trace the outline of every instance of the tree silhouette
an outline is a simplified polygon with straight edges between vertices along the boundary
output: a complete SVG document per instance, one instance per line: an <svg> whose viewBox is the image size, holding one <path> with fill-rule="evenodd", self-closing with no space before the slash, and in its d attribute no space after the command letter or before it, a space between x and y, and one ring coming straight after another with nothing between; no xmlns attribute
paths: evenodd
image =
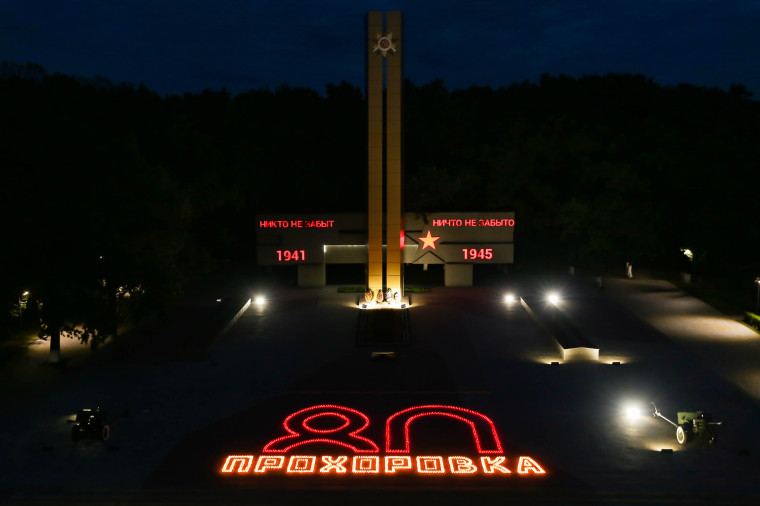
<svg viewBox="0 0 760 506"><path fill-rule="evenodd" d="M74 330L81 339L96 345L126 320L170 307L192 280L226 259L254 261L253 216L266 212L364 212L366 203L366 102L360 89L346 83L327 86L324 96L314 90L284 86L232 94L223 89L161 97L144 86L46 73L39 65L0 64L1 158L5 178L0 188L8 246L0 254L7 271L1 291L7 309L17 303L19 290L31 290L33 302L40 302L43 334L54 336ZM682 247L689 247L710 264L755 260L760 240L749 228L756 216L757 161L760 157L760 106L740 84L726 91L689 85L661 86L646 76L623 74L577 77L546 75L535 83L526 81L498 88L478 87L449 91L441 79L421 85L405 81L403 104L404 207L410 211L516 211L517 261L547 265L570 262L599 269L641 259L667 264ZM10 311L4 311L3 326L11 327Z"/></svg>

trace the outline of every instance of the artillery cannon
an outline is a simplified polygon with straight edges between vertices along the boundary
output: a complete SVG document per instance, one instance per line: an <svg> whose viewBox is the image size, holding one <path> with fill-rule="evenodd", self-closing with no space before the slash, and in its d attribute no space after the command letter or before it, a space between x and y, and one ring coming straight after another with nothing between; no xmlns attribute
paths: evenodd
<svg viewBox="0 0 760 506"><path fill-rule="evenodd" d="M699 441L711 445L717 444L717 434L714 427L724 424L721 422L713 422L710 414L703 411L685 412L677 412L677 423L665 417L657 408L654 402L652 402L653 411L651 416L664 420L676 428L676 440L682 445L694 441Z"/></svg>
<svg viewBox="0 0 760 506"><path fill-rule="evenodd" d="M71 432L72 442L77 443L81 438L87 438L98 439L102 441L108 441L110 434L110 427L107 420L107 413L98 408L93 409L79 409Z"/></svg>

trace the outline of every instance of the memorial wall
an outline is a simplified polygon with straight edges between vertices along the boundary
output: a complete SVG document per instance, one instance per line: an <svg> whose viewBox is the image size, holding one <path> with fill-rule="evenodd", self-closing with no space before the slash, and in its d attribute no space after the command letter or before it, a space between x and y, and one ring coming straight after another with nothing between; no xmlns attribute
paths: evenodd
<svg viewBox="0 0 760 506"><path fill-rule="evenodd" d="M404 264L443 264L450 276L465 272L463 282L446 282L446 286L460 286L472 283L472 264L510 264L514 262L514 245L515 213L503 212L403 213L404 228L398 235L397 244ZM294 265L303 266L303 272L323 272L326 264L366 264L369 260L367 215L362 213L334 213L330 214L268 214L256 216L257 250L257 264L264 266L281 266ZM303 286L321 286L325 281L304 282Z"/></svg>

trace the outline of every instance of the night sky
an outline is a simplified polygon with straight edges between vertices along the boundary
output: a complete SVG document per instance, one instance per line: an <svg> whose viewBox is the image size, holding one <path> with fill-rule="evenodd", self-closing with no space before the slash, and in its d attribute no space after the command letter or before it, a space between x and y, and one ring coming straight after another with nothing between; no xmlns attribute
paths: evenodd
<svg viewBox="0 0 760 506"><path fill-rule="evenodd" d="M536 81L543 73L575 75L617 73L642 73L665 85L684 83L727 89L731 83L743 84L750 92L760 95L760 72L758 68L760 12L759 0L442 0L434 1L300 0L178 0L0 0L0 61L37 62L50 72L106 77L115 82L142 83L162 94L225 88L234 93L253 88L274 88L283 83L324 92L325 84L346 81L364 88L364 15L369 10L402 10L405 17L405 74L418 86L440 77L451 90L476 85L499 86L527 80Z"/></svg>

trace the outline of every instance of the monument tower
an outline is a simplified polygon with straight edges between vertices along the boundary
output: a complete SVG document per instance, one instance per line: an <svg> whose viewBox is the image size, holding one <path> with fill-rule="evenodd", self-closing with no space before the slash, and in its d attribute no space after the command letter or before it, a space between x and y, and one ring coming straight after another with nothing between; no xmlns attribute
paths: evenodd
<svg viewBox="0 0 760 506"><path fill-rule="evenodd" d="M370 11L367 17L367 84L366 89L368 105L368 253L367 286L374 290L385 289L402 294L403 284L403 247L402 200L401 133L402 64L402 16L400 11Z"/></svg>
<svg viewBox="0 0 760 506"><path fill-rule="evenodd" d="M402 213L402 65L403 53L402 16L400 11L372 11L367 14L366 51L366 94L368 106L368 170L367 213L273 214L257 214L257 263L268 266L297 266L298 286L324 286L327 281L326 265L361 264L365 266L366 288L378 295L371 307L404 309L404 264L415 264L427 271L427 265L443 265L444 286L472 286L474 264L510 265L514 260L515 212L430 212L418 209L414 212ZM394 304L375 304L384 301L390 291Z"/></svg>

